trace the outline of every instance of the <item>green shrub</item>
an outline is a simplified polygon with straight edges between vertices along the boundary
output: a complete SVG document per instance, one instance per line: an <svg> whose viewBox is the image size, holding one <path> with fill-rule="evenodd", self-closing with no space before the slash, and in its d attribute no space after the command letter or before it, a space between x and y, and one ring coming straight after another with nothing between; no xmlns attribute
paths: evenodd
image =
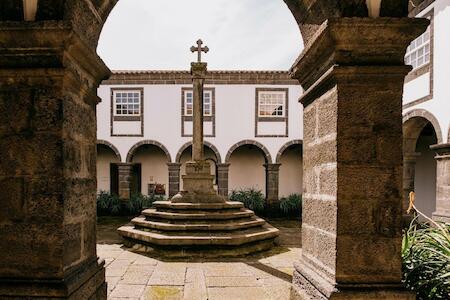
<svg viewBox="0 0 450 300"><path fill-rule="evenodd" d="M126 202L126 206L127 212L130 215L139 215L142 211L143 210L151 207L155 201L161 201L165 199L165 197L164 196L156 195L152 195L146 196L139 193L135 194L133 194L130 198L130 200Z"/></svg>
<svg viewBox="0 0 450 300"><path fill-rule="evenodd" d="M416 217L410 225L403 236L402 251L404 281L407 287L417 293L418 299L450 299L450 224L437 223L431 220L430 223L420 224Z"/></svg>
<svg viewBox="0 0 450 300"><path fill-rule="evenodd" d="M98 194L97 199L97 213L99 216L112 215L119 215L121 211L121 202L118 196L104 191L102 191Z"/></svg>
<svg viewBox="0 0 450 300"><path fill-rule="evenodd" d="M229 199L233 201L238 201L243 203L245 207L256 212L263 212L264 210L265 199L263 193L260 191L253 188L248 189L234 190L230 195Z"/></svg>
<svg viewBox="0 0 450 300"><path fill-rule="evenodd" d="M287 197L283 198L280 199L280 211L286 216L301 218L302 208L302 195L298 194L292 194Z"/></svg>
<svg viewBox="0 0 450 300"><path fill-rule="evenodd" d="M150 208L155 201L161 201L165 199L163 196L149 195L151 196L145 196L139 193L133 194L128 201L124 201L120 200L118 196L107 192L101 191L97 197L97 216L114 216L125 215L123 216L139 215L143 209Z"/></svg>

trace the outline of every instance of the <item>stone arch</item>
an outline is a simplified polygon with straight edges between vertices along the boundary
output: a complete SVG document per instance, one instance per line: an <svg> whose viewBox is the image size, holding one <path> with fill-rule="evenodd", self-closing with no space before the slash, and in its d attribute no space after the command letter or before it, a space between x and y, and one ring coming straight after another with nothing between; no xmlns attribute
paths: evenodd
<svg viewBox="0 0 450 300"><path fill-rule="evenodd" d="M205 146L211 149L214 153L218 162L215 162L220 164L222 161L220 153L216 147L211 143L207 141L205 141L203 142L204 146ZM176 156L176 158L175 162L179 163L181 159L181 157L184 151L191 146L192 146L192 142L187 142L180 148Z"/></svg>
<svg viewBox="0 0 450 300"><path fill-rule="evenodd" d="M447 143L450 143L450 123L449 125L448 134Z"/></svg>
<svg viewBox="0 0 450 300"><path fill-rule="evenodd" d="M286 143L281 147L277 154L276 159L276 163L280 163L281 156L282 156L285 150L294 145L302 145L303 143L303 141L298 139L299 140L293 140Z"/></svg>
<svg viewBox="0 0 450 300"><path fill-rule="evenodd" d="M227 153L225 160L225 163L229 163L230 161L231 156L235 150L242 146L247 145L251 145L255 146L261 150L264 154L267 163L272 163L272 158L269 151L268 150L265 146L258 142L253 140L244 140L235 144L231 147Z"/></svg>
<svg viewBox="0 0 450 300"><path fill-rule="evenodd" d="M410 111L403 116L403 130L404 152L414 152L414 146L416 141L424 127L429 123L433 126L436 136L438 144L442 144L443 140L442 132L438 121L436 117L428 111L423 109L417 109Z"/></svg>
<svg viewBox="0 0 450 300"><path fill-rule="evenodd" d="M122 162L121 154L120 153L118 149L111 143L105 140L97 140L97 145L103 145L110 148L115 154L120 162Z"/></svg>
<svg viewBox="0 0 450 300"><path fill-rule="evenodd" d="M140 147L144 145L152 145L157 147L161 149L166 155L169 162L172 162L171 156L169 152L166 147L162 144L156 141L152 140L145 140L137 143L133 146L132 146L127 155L126 163L130 163L136 150Z"/></svg>

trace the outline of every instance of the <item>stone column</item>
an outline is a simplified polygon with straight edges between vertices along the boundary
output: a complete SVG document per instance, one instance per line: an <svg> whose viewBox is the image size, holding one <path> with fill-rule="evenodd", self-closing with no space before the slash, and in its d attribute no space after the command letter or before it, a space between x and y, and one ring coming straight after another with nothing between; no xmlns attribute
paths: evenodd
<svg viewBox="0 0 450 300"><path fill-rule="evenodd" d="M401 242L402 236L402 100L404 77L412 68L404 65L404 54L409 43L427 28L427 22L420 19L338 18L325 21L290 72L299 80L305 90L301 100L304 106L304 182L302 230L302 254L299 262L295 264L293 279L292 299L415 299L414 295L404 290L402 284Z"/></svg>
<svg viewBox="0 0 450 300"><path fill-rule="evenodd" d="M118 180L119 198L123 200L129 200L131 195L131 188L132 172L133 164L127 163L119 163L118 165L117 163L118 169Z"/></svg>
<svg viewBox="0 0 450 300"><path fill-rule="evenodd" d="M433 214L433 219L440 221L446 222L450 223L450 144L442 144L440 145L436 145L431 147L431 149L436 151L437 171L437 182L436 193L436 210Z"/></svg>
<svg viewBox="0 0 450 300"><path fill-rule="evenodd" d="M179 163L168 163L169 179L169 198L170 198L177 194L180 190L180 172L181 164Z"/></svg>
<svg viewBox="0 0 450 300"><path fill-rule="evenodd" d="M104 261L97 258L96 244L96 106L99 100L96 94L98 84L109 76L109 71L98 56L73 29L68 21L42 22L37 23L0 22L0 40L3 48L0 52L0 154L0 188L1 192L0 227L0 298L15 299L106 299Z"/></svg>
<svg viewBox="0 0 450 300"><path fill-rule="evenodd" d="M218 180L218 191L219 195L227 197L229 192L228 190L229 176L229 169L230 165L229 163L226 163L222 164L217 164Z"/></svg>
<svg viewBox="0 0 450 300"><path fill-rule="evenodd" d="M403 223L405 227L410 225L409 224L414 216L412 214L408 215L407 210L409 206L409 196L410 192L415 191L415 169L417 158L422 154L418 153L405 153L403 156L403 198L402 213L404 217Z"/></svg>
<svg viewBox="0 0 450 300"><path fill-rule="evenodd" d="M191 71L193 79L193 134L192 157L193 161L204 161L204 145L203 141L204 139L203 130L204 132L203 123L203 89L204 79L206 75L207 67L206 63L197 62L191 64Z"/></svg>
<svg viewBox="0 0 450 300"><path fill-rule="evenodd" d="M275 164L266 164L264 165L266 169L266 197L268 206L272 206L276 205L279 201L279 169L281 165L281 164L277 163Z"/></svg>

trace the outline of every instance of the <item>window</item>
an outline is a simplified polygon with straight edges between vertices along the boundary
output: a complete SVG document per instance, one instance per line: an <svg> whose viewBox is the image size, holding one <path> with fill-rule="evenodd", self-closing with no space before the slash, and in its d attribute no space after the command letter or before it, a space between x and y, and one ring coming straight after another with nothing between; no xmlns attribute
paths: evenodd
<svg viewBox="0 0 450 300"><path fill-rule="evenodd" d="M285 111L286 93L284 92L260 91L258 95L258 117L274 117L281 118L285 117Z"/></svg>
<svg viewBox="0 0 450 300"><path fill-rule="evenodd" d="M114 116L141 116L141 91L114 91Z"/></svg>
<svg viewBox="0 0 450 300"><path fill-rule="evenodd" d="M212 116L212 92L213 91L209 90L204 92L203 104L204 116ZM193 116L193 91L185 91L185 95L184 114L186 116Z"/></svg>
<svg viewBox="0 0 450 300"><path fill-rule="evenodd" d="M410 65L415 69L427 64L430 62L430 51L431 47L430 38L430 25L426 31L426 32L413 41L407 49L407 52L405 58L405 64Z"/></svg>

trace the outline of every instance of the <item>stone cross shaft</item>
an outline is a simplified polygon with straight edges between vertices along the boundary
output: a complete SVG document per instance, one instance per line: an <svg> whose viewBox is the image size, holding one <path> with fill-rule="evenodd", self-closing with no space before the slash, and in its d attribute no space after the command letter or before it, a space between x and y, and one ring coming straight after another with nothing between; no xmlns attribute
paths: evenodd
<svg viewBox="0 0 450 300"><path fill-rule="evenodd" d="M202 51L206 53L210 50L207 47L203 48L201 46L203 42L200 40L197 41L198 49L194 50L195 47L192 47L193 52L199 51L199 61L195 62L191 63L191 71L193 83L193 135L192 158L193 161L204 161L203 138L203 125L204 121L203 114L203 104L204 90L203 86L207 70L207 63L200 62L201 59L200 54Z"/></svg>
<svg viewBox="0 0 450 300"><path fill-rule="evenodd" d="M192 46L190 50L191 50L192 53L197 52L198 56L198 61L196 62L200 63L201 61L201 54L202 52L207 53L209 52L209 48L207 46L203 47L202 48L203 42L200 38L197 42L197 46Z"/></svg>

